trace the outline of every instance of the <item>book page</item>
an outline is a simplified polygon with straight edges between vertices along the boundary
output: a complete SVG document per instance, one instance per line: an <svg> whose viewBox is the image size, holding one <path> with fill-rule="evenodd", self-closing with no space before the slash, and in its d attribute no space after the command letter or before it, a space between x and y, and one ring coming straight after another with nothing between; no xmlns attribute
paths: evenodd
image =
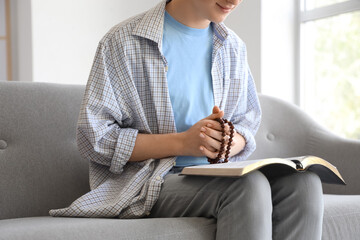
<svg viewBox="0 0 360 240"><path fill-rule="evenodd" d="M249 165L254 164L260 161L264 161L262 160L245 160L247 161L232 162L217 164L209 164L203 165L191 166L191 168L243 168Z"/></svg>
<svg viewBox="0 0 360 240"><path fill-rule="evenodd" d="M300 172L309 170L319 175L322 182L340 184L345 184L343 179L335 166L334 166L325 160L314 156L303 156L299 157L295 157L283 159L281 158L272 158L256 160L251 160L218 164L199 165L197 166L186 167L182 170L181 175L217 176L222 177L239 177L256 170L260 170L262 172L269 178L278 177L289 173L298 171ZM294 162L293 160L298 160Z"/></svg>
<svg viewBox="0 0 360 240"><path fill-rule="evenodd" d="M340 173L335 166L330 163L327 161L321 158L313 156L306 156L308 157L304 157L301 161L303 165L305 170L309 170L314 172L318 174L322 180L322 182L331 183L336 183L345 184L345 182Z"/></svg>
<svg viewBox="0 0 360 240"><path fill-rule="evenodd" d="M212 164L186 167L182 170L181 174L188 175L195 175L216 176L241 176L250 172L272 164L281 164L295 169L296 165L292 162L288 160L284 159L276 158L268 158L270 159L252 160L243 161L235 162L231 162L219 164Z"/></svg>

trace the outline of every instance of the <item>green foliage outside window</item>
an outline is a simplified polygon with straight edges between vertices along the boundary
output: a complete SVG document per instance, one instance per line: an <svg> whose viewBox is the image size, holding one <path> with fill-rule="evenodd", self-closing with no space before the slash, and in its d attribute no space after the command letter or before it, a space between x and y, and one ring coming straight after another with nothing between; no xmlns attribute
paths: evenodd
<svg viewBox="0 0 360 240"><path fill-rule="evenodd" d="M305 107L311 115L318 119L319 122L338 134L345 137L356 139L360 139L360 12L352 12L333 17L315 21L310 24L308 24L306 34L312 33L313 45L307 45L306 48L311 48L310 55L312 66L308 66L306 71L310 72L305 80ZM305 57L306 61L309 58Z"/></svg>

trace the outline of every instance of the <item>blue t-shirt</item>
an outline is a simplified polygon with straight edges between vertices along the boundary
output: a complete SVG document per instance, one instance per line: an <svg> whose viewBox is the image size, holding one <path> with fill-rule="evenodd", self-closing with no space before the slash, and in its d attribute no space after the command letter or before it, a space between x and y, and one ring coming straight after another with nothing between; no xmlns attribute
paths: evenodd
<svg viewBox="0 0 360 240"><path fill-rule="evenodd" d="M211 114L214 102L213 90L211 72L213 41L213 32L211 24L205 29L197 29L186 26L177 21L169 14L165 12L163 40L162 51L168 63L167 79L170 97L174 114L177 132L182 132L187 130L197 122ZM206 157L179 156L176 160L176 166L182 167L184 166L204 164L208 163Z"/></svg>

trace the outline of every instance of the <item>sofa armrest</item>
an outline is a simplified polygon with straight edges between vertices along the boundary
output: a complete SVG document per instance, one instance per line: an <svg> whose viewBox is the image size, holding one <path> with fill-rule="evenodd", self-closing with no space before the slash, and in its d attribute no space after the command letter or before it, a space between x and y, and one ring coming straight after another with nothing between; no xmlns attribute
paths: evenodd
<svg viewBox="0 0 360 240"><path fill-rule="evenodd" d="M360 184L358 184L360 172L360 141L342 138L325 129L317 124L314 124L310 133L308 141L309 151L312 154L323 158L327 160L337 167L347 184L346 186L333 185L329 184L324 184L324 193L337 194L360 194Z"/></svg>
<svg viewBox="0 0 360 240"><path fill-rule="evenodd" d="M345 139L338 136L332 133L319 124L310 116L301 109L293 104L284 101L277 98L265 95L259 94L261 106L263 112L261 124L258 132L255 137L256 139L257 149L249 159L258 159L274 157L290 157L308 155L312 155L324 158L337 167L348 185L344 186L324 184L324 192L338 194L360 194L360 185L358 181L360 173L360 141Z"/></svg>

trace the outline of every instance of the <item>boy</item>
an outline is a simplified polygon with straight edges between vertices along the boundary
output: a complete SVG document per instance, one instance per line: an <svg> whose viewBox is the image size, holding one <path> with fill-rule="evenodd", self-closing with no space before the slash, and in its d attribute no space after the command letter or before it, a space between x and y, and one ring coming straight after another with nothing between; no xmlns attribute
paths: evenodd
<svg viewBox="0 0 360 240"><path fill-rule="evenodd" d="M90 192L78 199L68 208L49 211L52 216L115 217L125 218L150 217L211 217L217 219L216 239L320 239L323 209L321 184L318 176L311 173L295 174L268 180L261 172L255 172L240 178L186 177L176 175L184 166L207 163L207 158L213 159L218 155L222 139L221 126L215 119L224 117L232 122L236 130L229 161L240 161L247 158L255 149L254 136L259 126L261 114L256 91L246 58L245 44L222 23L231 11L239 4L240 0L174 0L162 2L147 12L134 17L112 28L100 42L86 89L78 124L77 133L79 150L83 157L90 160ZM224 139L229 140L229 128Z"/></svg>

